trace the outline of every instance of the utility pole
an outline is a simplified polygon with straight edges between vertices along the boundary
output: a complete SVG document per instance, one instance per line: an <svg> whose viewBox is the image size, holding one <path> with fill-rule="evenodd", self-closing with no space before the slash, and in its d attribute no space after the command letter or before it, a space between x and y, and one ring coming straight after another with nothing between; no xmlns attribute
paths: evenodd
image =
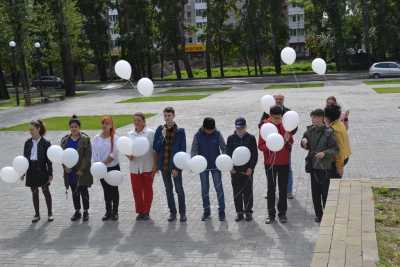
<svg viewBox="0 0 400 267"><path fill-rule="evenodd" d="M9 44L10 49L11 47L12 59L12 73L13 83L15 87L16 98L16 102L17 106L20 106L19 90L18 85L18 73L16 65L16 54L15 56L16 42L14 41L10 41Z"/></svg>

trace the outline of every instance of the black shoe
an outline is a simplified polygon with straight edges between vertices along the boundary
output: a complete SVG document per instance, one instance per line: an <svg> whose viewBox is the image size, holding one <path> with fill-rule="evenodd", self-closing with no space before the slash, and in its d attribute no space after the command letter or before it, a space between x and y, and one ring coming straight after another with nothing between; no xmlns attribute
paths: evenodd
<svg viewBox="0 0 400 267"><path fill-rule="evenodd" d="M280 223L284 223L282 224L286 223L288 219L287 219L286 215L281 215L283 216L279 216L279 219Z"/></svg>
<svg viewBox="0 0 400 267"><path fill-rule="evenodd" d="M117 221L119 218L119 217L118 213L114 213L111 217L111 218L113 221Z"/></svg>
<svg viewBox="0 0 400 267"><path fill-rule="evenodd" d="M176 214L172 213L170 213L170 215L168 219L168 222L171 222L176 221Z"/></svg>
<svg viewBox="0 0 400 267"><path fill-rule="evenodd" d="M322 219L321 217L315 217L314 221L317 223L320 223Z"/></svg>
<svg viewBox="0 0 400 267"><path fill-rule="evenodd" d="M223 211L219 212L219 221L223 222L224 220L225 222L226 215L225 217L225 213L226 212Z"/></svg>
<svg viewBox="0 0 400 267"><path fill-rule="evenodd" d="M54 219L53 215L49 214L51 215L48 215L48 222L53 222L54 220Z"/></svg>
<svg viewBox="0 0 400 267"><path fill-rule="evenodd" d="M210 219L210 213L208 212L204 212L202 216L201 221L206 221Z"/></svg>
<svg viewBox="0 0 400 267"><path fill-rule="evenodd" d="M265 221L265 224L273 224L275 222L275 218L273 217L267 217Z"/></svg>
<svg viewBox="0 0 400 267"><path fill-rule="evenodd" d="M83 221L85 222L89 220L89 215L88 211L84 211L83 216Z"/></svg>
<svg viewBox="0 0 400 267"><path fill-rule="evenodd" d="M71 221L76 221L80 219L81 219L82 215L80 211L76 211L72 217L71 216Z"/></svg>
<svg viewBox="0 0 400 267"><path fill-rule="evenodd" d="M287 199L294 199L294 197L292 193L287 193Z"/></svg>
<svg viewBox="0 0 400 267"><path fill-rule="evenodd" d="M32 223L37 223L40 219L40 215L35 215L32 220Z"/></svg>
<svg viewBox="0 0 400 267"><path fill-rule="evenodd" d="M187 220L187 218L185 214L181 214L183 215L180 215L180 222L186 222Z"/></svg>
<svg viewBox="0 0 400 267"><path fill-rule="evenodd" d="M244 218L243 214L238 214L235 219L236 222L239 222L243 220Z"/></svg>
<svg viewBox="0 0 400 267"><path fill-rule="evenodd" d="M245 217L245 219L248 223L249 222L253 220L252 214L251 213L247 213Z"/></svg>
<svg viewBox="0 0 400 267"><path fill-rule="evenodd" d="M136 217L136 221L142 221L143 219L143 214L138 214Z"/></svg>
<svg viewBox="0 0 400 267"><path fill-rule="evenodd" d="M102 221L106 221L110 219L111 219L111 214L108 212L107 211L103 217L102 216Z"/></svg>
<svg viewBox="0 0 400 267"><path fill-rule="evenodd" d="M143 214L142 216L142 220L145 221L151 220L150 219L150 218L149 214Z"/></svg>

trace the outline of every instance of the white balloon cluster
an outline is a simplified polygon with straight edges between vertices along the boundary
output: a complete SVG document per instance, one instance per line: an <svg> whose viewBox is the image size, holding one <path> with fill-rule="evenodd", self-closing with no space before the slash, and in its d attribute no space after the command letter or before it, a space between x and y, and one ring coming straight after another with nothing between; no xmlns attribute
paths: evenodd
<svg viewBox="0 0 400 267"><path fill-rule="evenodd" d="M62 164L66 166L68 168L72 168L77 164L79 160L79 156L78 152L74 149L72 148L68 148L64 150L59 146L57 145L53 145L48 148L47 152L47 156L52 163L57 164Z"/></svg>
<svg viewBox="0 0 400 267"><path fill-rule="evenodd" d="M8 166L1 169L0 172L0 176L3 181L7 183L16 183L18 179L27 173L29 166L29 161L23 156L18 156L16 157L15 157L12 163L12 166Z"/></svg>
<svg viewBox="0 0 400 267"><path fill-rule="evenodd" d="M195 156L192 159L188 153L182 151L177 153L176 153L173 158L173 162L176 167L182 170L186 170L198 174L206 170L207 168L207 161L203 156L199 155Z"/></svg>
<svg viewBox="0 0 400 267"><path fill-rule="evenodd" d="M131 138L124 136L118 138L117 143L116 141L117 148L122 154L130 156L140 157L144 155L148 152L150 148L150 144L147 138L145 137L138 137L132 140Z"/></svg>
<svg viewBox="0 0 400 267"><path fill-rule="evenodd" d="M121 60L117 61L114 67L115 72L119 78L130 81L132 73L132 68L129 62L125 60ZM151 79L144 77L139 80L137 84L137 87L140 94L147 97L152 95L154 90L154 85Z"/></svg>
<svg viewBox="0 0 400 267"><path fill-rule="evenodd" d="M289 47L286 47L282 49L281 54L281 60L287 65L292 65L296 60L296 56L297 58L296 52L293 48ZM327 65L325 61L321 58L315 58L312 62L312 69L315 73L319 75L323 75L326 74L327 69Z"/></svg>
<svg viewBox="0 0 400 267"><path fill-rule="evenodd" d="M124 177L121 171L117 170L115 170L108 172L107 170L107 166L102 162L96 162L92 164L90 171L94 179L105 179L105 181L109 184L113 186L118 186L122 184L124 180Z"/></svg>

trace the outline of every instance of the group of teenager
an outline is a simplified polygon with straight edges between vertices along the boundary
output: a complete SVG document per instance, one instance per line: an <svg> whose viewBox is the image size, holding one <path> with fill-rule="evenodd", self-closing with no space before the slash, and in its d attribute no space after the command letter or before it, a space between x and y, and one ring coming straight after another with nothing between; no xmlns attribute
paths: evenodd
<svg viewBox="0 0 400 267"><path fill-rule="evenodd" d="M278 152L270 151L264 139L260 135L257 142L256 137L248 132L246 118L240 117L234 121L234 132L226 140L216 126L215 120L210 117L205 118L201 127L194 136L191 148L191 156L202 155L207 161L207 169L200 174L201 193L203 205L202 222L211 218L211 208L209 196L210 186L210 173L217 196L218 204L218 217L220 221L225 221L225 199L221 171L217 169L215 162L219 154L226 154L232 157L233 151L240 146L248 147L251 155L250 159L245 165L233 167L230 172L234 203L237 215L235 221L252 221L253 205L253 186L254 172L258 159L258 150L262 151L267 181L267 198L268 214L265 224L275 223L277 213L280 223L286 223L287 199L293 199L293 176L291 162L291 154L293 146L293 136L297 131L288 132L283 128L282 120L284 113L289 110L284 104L284 95L275 95L276 105L262 116L259 127L266 123L274 123L285 142L283 149ZM150 211L153 198L153 179L159 171L164 183L169 211L168 222L179 219L182 223L187 220L185 194L182 179L182 171L174 163L174 155L182 151L186 152L186 136L184 128L179 127L175 121L175 111L171 106L163 109L164 123L154 131L146 126L146 119L143 113L134 113L133 118L133 128L127 135L133 140L139 137L146 137L152 146L145 155L138 157L127 155L135 207L137 215L136 220L150 220ZM312 125L308 126L301 140L301 147L308 151L305 166L311 177L311 187L316 223L321 221L328 193L330 178L341 178L346 164L351 154L348 135L348 112L342 112L334 97L329 97L325 109L315 109L310 113ZM120 170L120 156L116 146L117 137L112 117L107 115L100 120L102 131L92 139L81 130L81 122L75 114L69 121L70 132L61 139L62 149L72 148L78 151L79 162L72 168L63 167L65 189L71 189L74 211L71 221L89 221L89 187L94 183L90 170L92 162L103 162L109 171ZM48 212L48 221L53 221L52 202L49 187L53 179L53 170L51 161L47 158L47 150L51 143L45 139L46 127L40 119L30 122L30 138L25 142L24 155L29 161L29 168L26 174L26 186L31 188L35 214L32 220L33 223L40 221L39 202L39 188L41 187L46 201ZM118 186L112 186L104 179L100 180L104 192L105 214L101 220L118 220L119 193ZM277 186L279 191L277 206L275 203ZM178 206L176 206L174 190L177 196Z"/></svg>

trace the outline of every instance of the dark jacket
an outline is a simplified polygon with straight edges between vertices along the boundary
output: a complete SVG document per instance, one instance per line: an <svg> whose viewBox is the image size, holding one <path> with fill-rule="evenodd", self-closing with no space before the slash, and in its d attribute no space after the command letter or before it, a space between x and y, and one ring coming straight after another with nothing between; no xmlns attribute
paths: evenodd
<svg viewBox="0 0 400 267"><path fill-rule="evenodd" d="M329 170L331 167L335 156L339 151L338 147L334 133L332 129L324 125L319 127L317 126L308 126L306 131L303 136L303 138L307 139L307 146L303 147L309 151L307 157L312 161L312 165L313 169L320 170ZM325 157L321 160L317 160L314 156L320 152L325 152Z"/></svg>
<svg viewBox="0 0 400 267"><path fill-rule="evenodd" d="M250 168L254 171L255 167L257 163L258 157L257 142L255 136L251 135L252 134L247 133L242 137L240 137L235 133L228 137L227 141L227 145L226 154L232 157L233 152L236 148L240 146L244 146L248 148L251 152L251 156L250 161L246 164L242 166L234 166L234 170L238 172L244 172L249 168Z"/></svg>
<svg viewBox="0 0 400 267"><path fill-rule="evenodd" d="M79 160L76 166L72 168L73 171L82 173L78 176L78 181L77 186L81 185L90 186L93 184L93 178L90 171L91 166L91 162L92 152L90 138L87 134L81 132L80 138L78 142L78 147L77 151L79 155ZM61 143L61 147L66 150L68 141L71 136L67 135L62 138ZM64 179L65 187L69 189L68 174L68 169L64 166Z"/></svg>
<svg viewBox="0 0 400 267"><path fill-rule="evenodd" d="M207 134L202 127L194 136L191 150L191 156L193 157L197 155L201 155L207 159L207 169L216 169L215 163L216 159L221 153L225 153L226 149L226 144L224 139L222 135L218 130L214 130L212 134Z"/></svg>
<svg viewBox="0 0 400 267"><path fill-rule="evenodd" d="M165 137L164 134L164 126L160 125L157 129L155 133L154 139L153 146L154 151L157 153L158 157L157 166L159 170L163 170L164 152ZM172 146L170 165L169 166L170 170L177 169L178 169L174 164L172 159L176 153L181 152L181 151L186 152L186 139L185 130L182 128L177 128Z"/></svg>
<svg viewBox="0 0 400 267"><path fill-rule="evenodd" d="M32 137L25 142L23 156L29 160L29 166L28 170L26 174L26 186L32 187L33 186L40 186L45 185L49 183L49 177L53 175L53 170L51 161L47 158L47 151L51 144L50 142L43 137L42 136L38 144L37 151L37 165L35 167L30 159L31 157L31 152L33 145Z"/></svg>

